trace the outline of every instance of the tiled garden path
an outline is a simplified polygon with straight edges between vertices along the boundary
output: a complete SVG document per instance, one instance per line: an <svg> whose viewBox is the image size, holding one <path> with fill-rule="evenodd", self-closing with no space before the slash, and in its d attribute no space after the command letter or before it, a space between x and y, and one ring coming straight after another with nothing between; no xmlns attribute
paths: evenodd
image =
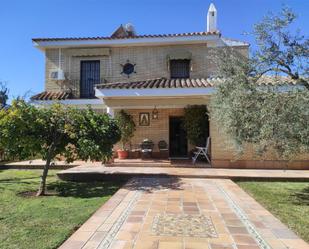
<svg viewBox="0 0 309 249"><path fill-rule="evenodd" d="M117 249L121 248L160 249L224 249L255 249L259 248L290 249L302 249L309 248L308 244L300 239L276 218L230 180L222 179L161 178L157 177L149 178L133 178L124 186L66 241L60 248L65 249L101 249L108 248Z"/></svg>

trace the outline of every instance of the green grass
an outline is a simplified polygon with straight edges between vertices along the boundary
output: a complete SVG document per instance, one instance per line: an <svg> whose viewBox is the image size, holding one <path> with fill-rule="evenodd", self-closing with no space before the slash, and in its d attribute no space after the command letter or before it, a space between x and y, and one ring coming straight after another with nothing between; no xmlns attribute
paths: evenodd
<svg viewBox="0 0 309 249"><path fill-rule="evenodd" d="M56 171L50 171L47 181L48 183L48 192L53 194L49 196L39 197L26 197L22 193L30 191L36 191L39 184L39 177L43 171L40 170L0 170L0 248L11 249L39 249L56 248L78 228L82 224L86 221L88 217L114 194L120 187L121 183L96 182L90 183L77 183L60 181L56 177Z"/></svg>
<svg viewBox="0 0 309 249"><path fill-rule="evenodd" d="M267 209L303 239L309 243L309 182L274 182L252 181L239 181L237 183Z"/></svg>

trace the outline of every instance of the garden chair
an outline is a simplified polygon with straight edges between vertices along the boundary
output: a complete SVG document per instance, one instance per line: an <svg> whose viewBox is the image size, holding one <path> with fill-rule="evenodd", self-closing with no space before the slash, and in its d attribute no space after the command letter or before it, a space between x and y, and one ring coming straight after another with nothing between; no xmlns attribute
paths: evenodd
<svg viewBox="0 0 309 249"><path fill-rule="evenodd" d="M210 141L210 137L207 137L206 142L206 146L204 147L196 147L197 152L194 152L194 156L192 157L192 161L194 165L195 163L198 158L198 157L203 156L204 156L209 164L211 164L210 160L208 156L208 153Z"/></svg>
<svg viewBox="0 0 309 249"><path fill-rule="evenodd" d="M152 157L152 153L154 145L154 144L151 140L147 139L144 139L142 143L140 145L141 149L142 159L148 159Z"/></svg>

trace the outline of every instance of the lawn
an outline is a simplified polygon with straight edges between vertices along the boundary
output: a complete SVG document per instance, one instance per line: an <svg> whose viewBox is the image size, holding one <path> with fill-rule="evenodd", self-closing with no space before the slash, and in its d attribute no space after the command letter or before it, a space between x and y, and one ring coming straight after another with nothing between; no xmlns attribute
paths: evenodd
<svg viewBox="0 0 309 249"><path fill-rule="evenodd" d="M90 215L113 195L120 187L121 183L96 182L90 183L80 183L66 182L58 180L56 176L56 171L50 171L48 178L48 186L49 196L39 197L32 197L25 194L32 191L36 191L38 187L41 170L0 170L0 248L11 249L37 249L56 248L77 229L80 225L84 223Z"/></svg>
<svg viewBox="0 0 309 249"><path fill-rule="evenodd" d="M271 182L249 181L239 181L238 184L247 192L252 196L267 209L284 223L299 236L309 243L309 182Z"/></svg>

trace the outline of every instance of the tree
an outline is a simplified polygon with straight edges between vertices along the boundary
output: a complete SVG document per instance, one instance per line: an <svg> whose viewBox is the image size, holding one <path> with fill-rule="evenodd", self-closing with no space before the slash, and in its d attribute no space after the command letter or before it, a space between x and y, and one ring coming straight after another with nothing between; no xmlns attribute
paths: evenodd
<svg viewBox="0 0 309 249"><path fill-rule="evenodd" d="M58 156L64 156L69 163L78 158L85 160L89 159L106 161L111 157L113 145L120 139L120 132L114 120L111 120L107 114L96 114L92 109L81 110L65 107L59 104L55 104L48 108L37 108L29 104L22 100L14 100L10 109L0 111L0 147L5 148L7 154L17 156L21 159L25 159L34 154L40 154L46 162L41 179L40 186L37 195L45 195L46 179L51 162Z"/></svg>
<svg viewBox="0 0 309 249"><path fill-rule="evenodd" d="M295 14L285 7L279 15L271 14L265 17L263 21L254 26L254 33L258 47L257 51L249 58L245 58L233 49L225 48L215 52L215 62L218 68L218 75L223 79L216 85L216 92L212 98L211 103L212 118L216 120L221 128L231 137L240 153L247 143L253 145L258 155L264 155L272 150L279 158L293 159L298 153L309 153L309 100L308 73L309 41L299 34L293 35L287 30L295 19ZM285 82L290 82L296 85L289 84L285 88L280 85ZM266 84L270 80L276 84Z"/></svg>
<svg viewBox="0 0 309 249"><path fill-rule="evenodd" d="M8 89L4 83L0 82L0 109L1 109L7 105L8 95Z"/></svg>
<svg viewBox="0 0 309 249"><path fill-rule="evenodd" d="M122 149L125 150L125 147L126 145L131 139L134 135L134 131L136 130L136 127L132 116L124 111L125 110L122 110L116 114L116 118L118 126L120 127L121 133L121 138L120 140L122 144Z"/></svg>
<svg viewBox="0 0 309 249"><path fill-rule="evenodd" d="M184 127L186 131L188 139L190 143L196 146L205 146L206 144L206 140L209 135L209 128L208 113L207 109L205 105L193 105L186 107L184 110Z"/></svg>
<svg viewBox="0 0 309 249"><path fill-rule="evenodd" d="M269 13L261 22L254 25L254 35L259 49L258 49L254 55L253 60L256 66L256 73L262 75L269 72L276 73L280 73L288 76L293 79L303 83L309 91L309 84L308 80L309 74L309 39L299 33L301 31L297 31L292 35L289 29L295 20L297 16L291 9L284 7L278 15L276 15Z"/></svg>

